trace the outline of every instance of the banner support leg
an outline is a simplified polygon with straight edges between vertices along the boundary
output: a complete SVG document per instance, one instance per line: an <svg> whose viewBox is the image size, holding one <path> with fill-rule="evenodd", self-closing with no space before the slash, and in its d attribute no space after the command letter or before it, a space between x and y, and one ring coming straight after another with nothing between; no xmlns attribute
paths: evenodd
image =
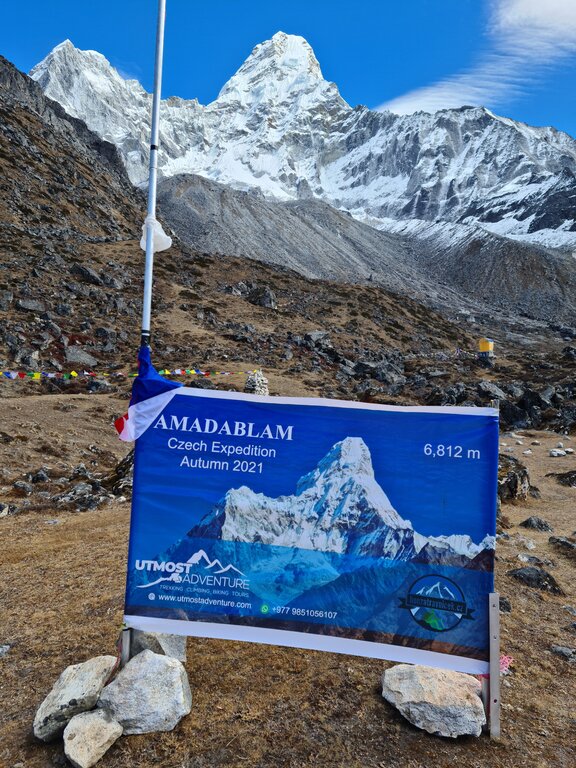
<svg viewBox="0 0 576 768"><path fill-rule="evenodd" d="M120 662L120 670L127 664L130 659L132 632L131 628L126 628L122 630L121 637Z"/></svg>
<svg viewBox="0 0 576 768"><path fill-rule="evenodd" d="M494 592L489 594L489 624L490 646L490 674L488 679L489 703L487 711L487 718L489 715L489 726L490 738L499 739L501 734L500 721L500 622L499 593Z"/></svg>

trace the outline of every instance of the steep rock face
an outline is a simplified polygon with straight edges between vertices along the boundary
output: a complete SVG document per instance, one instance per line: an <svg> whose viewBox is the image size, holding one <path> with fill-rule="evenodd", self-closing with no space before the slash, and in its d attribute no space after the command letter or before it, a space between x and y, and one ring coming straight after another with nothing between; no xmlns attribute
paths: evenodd
<svg viewBox="0 0 576 768"><path fill-rule="evenodd" d="M387 219L478 223L498 233L568 249L576 243L576 221L572 213L576 184L576 141L553 128L534 128L473 107L402 116L346 105L335 85L324 80L313 50L303 38L280 33L257 47L212 103L204 107L195 100L168 99L162 104L160 166L163 176L192 172L239 188L256 187L282 200L313 196L361 217L379 219L385 228ZM118 146L134 183L142 183L146 177L150 97L136 81L124 81L100 53L79 51L67 40L30 72L49 96L59 101L69 113L86 120L89 127Z"/></svg>

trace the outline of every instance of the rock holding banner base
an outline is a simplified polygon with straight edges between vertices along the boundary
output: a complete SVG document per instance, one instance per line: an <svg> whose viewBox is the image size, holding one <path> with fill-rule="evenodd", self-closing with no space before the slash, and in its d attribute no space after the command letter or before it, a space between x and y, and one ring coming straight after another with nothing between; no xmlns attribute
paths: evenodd
<svg viewBox="0 0 576 768"><path fill-rule="evenodd" d="M80 713L91 709L95 706L101 692L116 665L116 660L114 656L105 655L93 658L83 663L67 667L62 673L50 692L39 707L35 717L33 727L35 736L44 741L49 741L60 735L72 717Z"/></svg>
<svg viewBox="0 0 576 768"><path fill-rule="evenodd" d="M150 650L157 654L164 655L174 658L182 662L186 662L186 651L187 637L161 633L153 633L140 630L134 629L131 636L130 653L131 658L146 650Z"/></svg>
<svg viewBox="0 0 576 768"><path fill-rule="evenodd" d="M94 711L82 713L73 717L64 730L64 749L66 756L75 768L91 768L106 752L123 733L122 726L111 717L110 713L103 709L99 709Z"/></svg>
<svg viewBox="0 0 576 768"><path fill-rule="evenodd" d="M467 674L415 665L400 664L385 671L382 678L382 694L385 699L396 707L405 718L414 725L432 734L453 738L463 735L479 736L486 721L483 705L480 697L481 685L477 679Z"/></svg>
<svg viewBox="0 0 576 768"><path fill-rule="evenodd" d="M191 693L186 672L182 664L176 659L146 650L130 660L117 676L114 681L103 690L97 706L109 710L112 715L122 726L126 735L172 730L184 715L190 713L192 702Z"/></svg>

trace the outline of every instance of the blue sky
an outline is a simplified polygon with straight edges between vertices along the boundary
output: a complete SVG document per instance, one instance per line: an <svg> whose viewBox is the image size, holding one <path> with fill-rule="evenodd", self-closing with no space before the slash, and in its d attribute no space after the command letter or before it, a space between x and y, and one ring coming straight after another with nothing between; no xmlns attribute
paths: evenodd
<svg viewBox="0 0 576 768"><path fill-rule="evenodd" d="M365 104L372 108L387 107L403 113L424 107L427 111L467 103L483 104L500 114L538 125L553 125L576 136L576 2L570 0L346 0L294 0L278 3L262 0L209 0L168 0L164 93L210 102L255 46L280 30L306 37L314 49L326 78L336 82L344 98L352 105ZM137 78L151 90L157 0L56 0L23 0L4 4L0 32L0 53L26 72L57 44L68 37L79 48L100 50L123 74Z"/></svg>

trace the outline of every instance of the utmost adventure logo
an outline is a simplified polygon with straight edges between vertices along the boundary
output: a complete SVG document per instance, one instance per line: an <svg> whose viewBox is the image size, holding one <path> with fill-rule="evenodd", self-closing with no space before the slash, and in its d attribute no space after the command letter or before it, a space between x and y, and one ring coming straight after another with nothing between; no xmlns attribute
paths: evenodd
<svg viewBox="0 0 576 768"><path fill-rule="evenodd" d="M443 632L454 629L463 619L473 620L472 610L468 608L462 590L451 580L436 574L431 574L415 581L411 586L406 597L401 599L400 607L409 610L417 624L426 629L435 632Z"/></svg>
<svg viewBox="0 0 576 768"><path fill-rule="evenodd" d="M249 589L249 581L243 572L231 564L224 566L219 559L211 560L205 551L201 549L193 554L186 562L161 561L153 560L136 560L134 568L138 571L145 571L151 574L161 574L158 578L145 584L140 584L137 588L149 588L158 584L168 582L179 584L187 584L212 587L221 587L235 589ZM197 571L197 566L202 566L203 573Z"/></svg>

